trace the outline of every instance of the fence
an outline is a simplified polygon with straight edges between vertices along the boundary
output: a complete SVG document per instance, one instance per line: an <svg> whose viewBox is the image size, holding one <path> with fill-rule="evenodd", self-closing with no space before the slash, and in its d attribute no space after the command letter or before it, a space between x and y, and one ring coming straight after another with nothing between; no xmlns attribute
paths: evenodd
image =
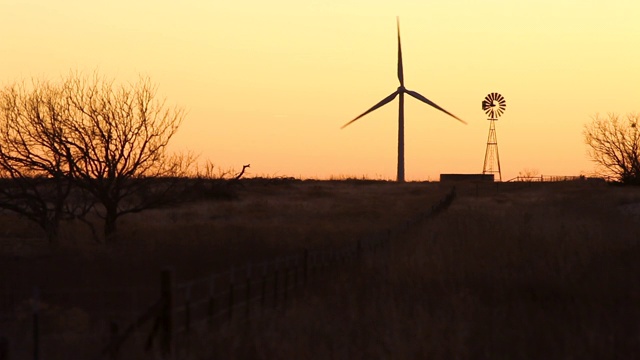
<svg viewBox="0 0 640 360"><path fill-rule="evenodd" d="M165 270L161 276L163 309L155 321L163 326L154 326L154 329L162 329L162 333L153 334L161 340L159 346L166 355L175 352L181 343L183 348L188 348L189 333L199 330L214 331L250 320L254 317L264 316L266 312L273 314L275 310L284 310L291 301L296 290L305 286L313 279L318 279L323 270L354 261L369 253L373 253L389 245L391 240L415 225L443 211L452 203L456 194L454 188L446 197L429 209L400 224L396 228L358 239L352 243L336 248L310 250L306 249L299 253L255 264L250 263L242 267L233 267L226 271L201 278L179 283L174 282L175 276L172 270ZM109 346L124 342L125 337L120 337Z"/></svg>
<svg viewBox="0 0 640 360"><path fill-rule="evenodd" d="M95 358L99 344L107 343L118 324L128 323L139 315L141 310L149 307L149 294L156 291L152 288L114 288L110 289L70 288L49 289L36 287L30 290L12 289L3 289L0 298L0 360L15 359L43 359L68 358L61 355L73 348L79 358ZM65 331L54 331L60 328L65 328ZM142 333L132 334L140 338Z"/></svg>
<svg viewBox="0 0 640 360"><path fill-rule="evenodd" d="M586 178L583 176L568 176L546 175L541 175L539 176L519 176L506 181L509 182L554 182L569 181L582 180Z"/></svg>
<svg viewBox="0 0 640 360"><path fill-rule="evenodd" d="M101 350L101 356L115 359L123 356L123 347L135 341L140 351L153 351L164 357L175 355L178 349L189 349L189 338L192 333L198 331L214 332L247 322L254 318L273 315L285 310L294 298L294 294L313 280L319 280L324 270L336 269L340 264L352 263L366 255L377 252L411 227L447 209L456 196L455 187L442 200L392 229L365 236L341 247L309 250L257 263L251 263L201 278L176 283L174 270L169 269L162 271L160 279L160 298L148 303L146 307L140 309L141 296L135 296L139 289L117 290L127 292L132 298L130 304L120 303L116 306L107 306L105 292L101 291L99 295L102 299L103 317L110 319L108 330L94 334L104 345ZM28 302L32 305L30 316L31 339L20 344L12 344L0 334L0 360L6 360L13 356L10 345L18 345L22 348L32 348L31 354L19 353L20 358L39 359L42 352L40 334L40 307L42 295L36 290ZM78 295L83 290L73 290L68 293ZM125 320L128 325L122 328L118 326Z"/></svg>

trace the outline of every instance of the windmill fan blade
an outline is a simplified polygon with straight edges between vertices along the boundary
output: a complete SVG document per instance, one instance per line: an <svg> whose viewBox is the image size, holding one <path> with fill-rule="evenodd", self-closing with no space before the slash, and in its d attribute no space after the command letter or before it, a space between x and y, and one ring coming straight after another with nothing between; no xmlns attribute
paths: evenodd
<svg viewBox="0 0 640 360"><path fill-rule="evenodd" d="M398 95L398 91L395 91L395 92L391 94L369 109L349 122L342 126L341 129L343 129L352 123L369 113L381 107L390 102Z"/></svg>
<svg viewBox="0 0 640 360"><path fill-rule="evenodd" d="M468 123L452 114L428 99L420 94L414 91L409 90L405 90L408 94L417 99L441 111L445 113L459 121L465 124L467 124Z"/></svg>
<svg viewBox="0 0 640 360"><path fill-rule="evenodd" d="M400 36L399 17L397 17L397 21L398 51L398 70L397 68L398 73L398 77L401 86L404 86L403 67L402 56L401 43Z"/></svg>

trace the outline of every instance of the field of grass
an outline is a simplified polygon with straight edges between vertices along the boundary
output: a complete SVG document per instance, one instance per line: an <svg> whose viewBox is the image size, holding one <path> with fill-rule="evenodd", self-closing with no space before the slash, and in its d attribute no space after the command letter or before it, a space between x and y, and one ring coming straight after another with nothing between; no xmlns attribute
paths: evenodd
<svg viewBox="0 0 640 360"><path fill-rule="evenodd" d="M575 183L560 184L501 184L500 192L485 187L476 197L476 187L459 188L459 196L449 210L434 220L413 230L402 243L392 247L391 253L367 260L361 267L341 274L333 281L311 291L283 317L262 324L243 334L220 339L213 347L221 358L394 359L629 359L640 357L640 246L639 189L626 189Z"/></svg>
<svg viewBox="0 0 640 360"><path fill-rule="evenodd" d="M443 359L603 359L636 358L640 352L640 244L640 189L613 187L585 182L566 183L458 185L458 197L448 210L436 218L412 228L383 252L365 257L358 265L342 268L300 293L284 314L254 321L245 327L220 333L193 335L191 358L306 359L424 358ZM78 226L69 226L61 243L50 247L30 226L7 216L0 218L0 236L2 288L17 293L37 285L45 289L127 286L145 290L150 299L157 293L159 270L168 265L173 266L179 279L187 280L235 265L267 259L308 248L333 247L372 232L384 231L441 199L451 188L445 184L354 181L288 181L275 183L246 181L238 190L237 201L203 201L172 208L139 213L122 219L116 243L108 245L92 243ZM70 317L70 310L84 311L86 332L101 326L82 305L56 304L57 311ZM69 331L70 321L47 325L46 331ZM10 331L9 324L0 324L0 333Z"/></svg>
<svg viewBox="0 0 640 360"><path fill-rule="evenodd" d="M118 235L111 244L95 243L86 228L79 223L64 226L60 243L51 244L30 224L8 214L0 215L0 273L4 274L0 282L0 312L17 312L25 338L29 336L28 301L36 285L42 294L43 310L48 319L41 329L44 333L71 332L79 343L84 333L104 333L107 325L102 317L104 300L91 298L100 295L101 290L134 289L137 305L146 305L158 297L160 271L169 266L174 268L178 282L202 277L235 266L244 266L250 262L260 262L307 249L335 247L373 232L385 231L441 199L450 188L440 188L439 184L417 183L398 184L380 181L300 181L290 180L262 181L249 179L233 186L238 198L231 200L204 200L187 203L173 208L151 210L121 218ZM0 334L12 331L10 323L0 323ZM66 317L81 317L80 325L68 323ZM23 345L28 346L28 338Z"/></svg>

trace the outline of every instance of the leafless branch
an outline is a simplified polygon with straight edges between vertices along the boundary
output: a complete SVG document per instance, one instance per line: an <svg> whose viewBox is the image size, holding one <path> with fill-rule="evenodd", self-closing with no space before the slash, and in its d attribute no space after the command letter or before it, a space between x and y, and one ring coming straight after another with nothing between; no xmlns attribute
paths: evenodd
<svg viewBox="0 0 640 360"><path fill-rule="evenodd" d="M608 114L608 117L595 116L589 124L585 125L584 132L585 142L588 146L588 154L597 165L602 175L614 177L620 182L630 184L640 184L640 134L638 124L640 118L639 114L629 114L623 119L615 114Z"/></svg>

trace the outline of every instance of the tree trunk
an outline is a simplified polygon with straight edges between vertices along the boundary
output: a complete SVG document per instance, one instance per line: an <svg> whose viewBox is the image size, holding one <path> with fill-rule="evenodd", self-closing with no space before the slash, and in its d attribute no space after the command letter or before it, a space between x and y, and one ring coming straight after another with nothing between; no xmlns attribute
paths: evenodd
<svg viewBox="0 0 640 360"><path fill-rule="evenodd" d="M104 229L105 241L109 241L112 238L116 231L116 222L118 214L117 213L117 206L110 205L106 206L106 213L105 218Z"/></svg>
<svg viewBox="0 0 640 360"><path fill-rule="evenodd" d="M45 220L45 224L42 227L46 233L47 239L50 244L57 242L59 233L59 221L55 220Z"/></svg>

